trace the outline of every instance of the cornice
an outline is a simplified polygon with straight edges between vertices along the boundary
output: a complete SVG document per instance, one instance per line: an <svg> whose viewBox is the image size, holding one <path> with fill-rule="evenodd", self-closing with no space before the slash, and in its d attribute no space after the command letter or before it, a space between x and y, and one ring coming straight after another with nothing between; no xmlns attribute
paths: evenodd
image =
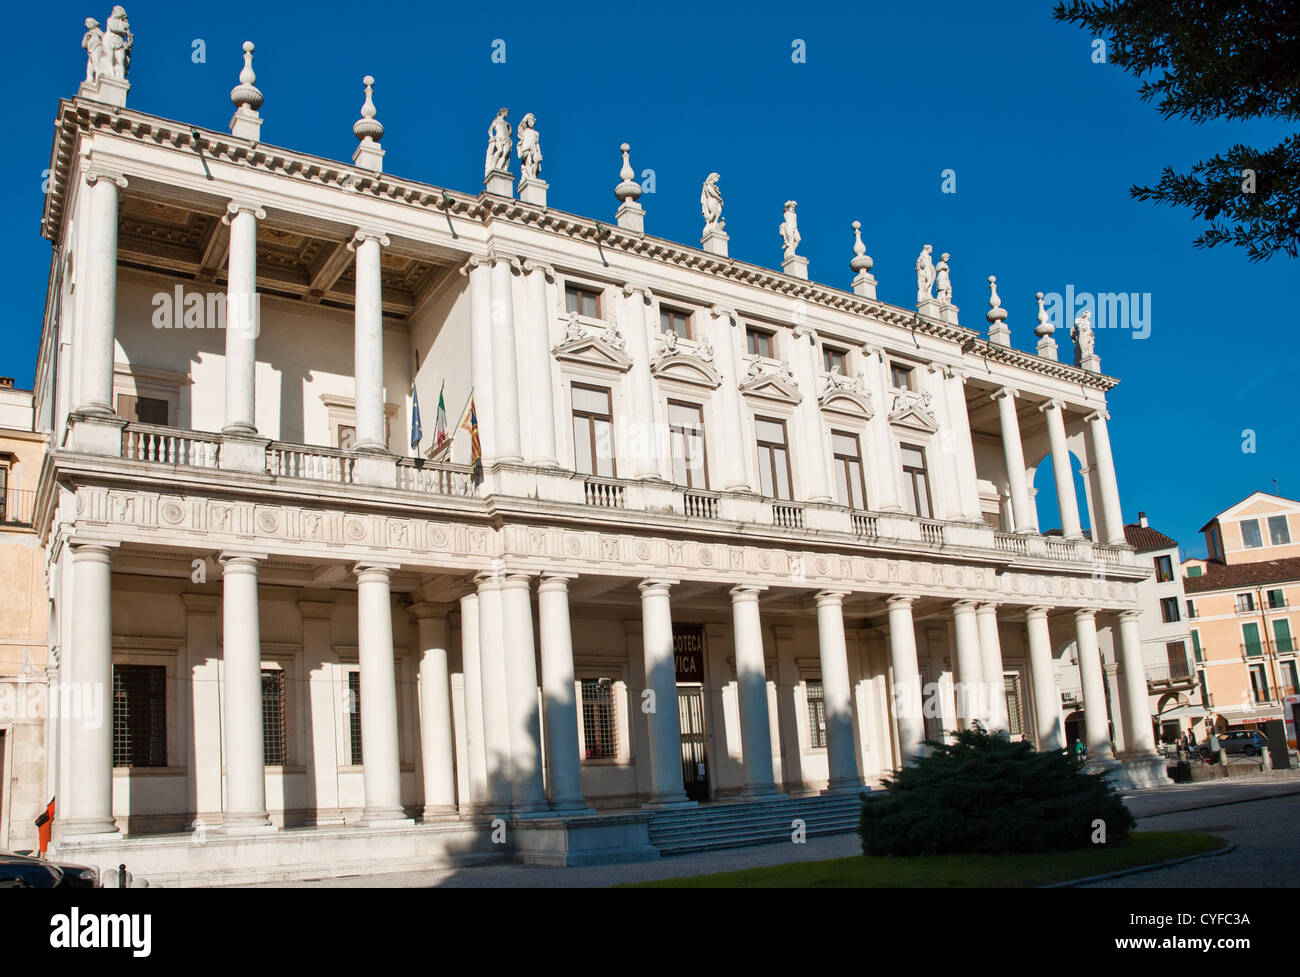
<svg viewBox="0 0 1300 977"><path fill-rule="evenodd" d="M49 188L42 223L42 234L57 245L63 234L69 174L74 166L77 134L103 132L177 150L200 151L212 159L340 190L398 202L444 216L475 220L486 226L499 219L666 263L850 315L861 316L958 346L991 362L1105 391L1119 383L1116 379L989 342L974 331L854 293L587 218L484 192L474 196L222 133L77 97L60 101Z"/></svg>

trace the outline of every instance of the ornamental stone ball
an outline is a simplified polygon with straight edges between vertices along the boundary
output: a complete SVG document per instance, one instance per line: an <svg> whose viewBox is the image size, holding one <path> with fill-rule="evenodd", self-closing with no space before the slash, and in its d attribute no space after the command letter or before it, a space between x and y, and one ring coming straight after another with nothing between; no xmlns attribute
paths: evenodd
<svg viewBox="0 0 1300 977"><path fill-rule="evenodd" d="M637 201L642 194L642 187L634 180L635 172L630 163L630 145L626 142L621 144L620 149L623 160L620 172L620 182L614 190L616 197L620 202Z"/></svg>

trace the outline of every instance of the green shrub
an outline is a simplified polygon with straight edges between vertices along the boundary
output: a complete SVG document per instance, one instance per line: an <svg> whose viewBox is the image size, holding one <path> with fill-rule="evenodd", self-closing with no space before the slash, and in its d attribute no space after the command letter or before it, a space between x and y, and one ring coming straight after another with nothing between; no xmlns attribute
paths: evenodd
<svg viewBox="0 0 1300 977"><path fill-rule="evenodd" d="M1095 821L1105 822L1105 844L1123 843L1135 822L1115 790L1102 776L1083 772L1083 763L1071 753L1060 751L1038 753L1030 743L1012 741L978 728L955 733L955 744L930 743L931 753L885 782L885 794L865 797L859 831L865 855L900 855L1061 851L1094 845Z"/></svg>

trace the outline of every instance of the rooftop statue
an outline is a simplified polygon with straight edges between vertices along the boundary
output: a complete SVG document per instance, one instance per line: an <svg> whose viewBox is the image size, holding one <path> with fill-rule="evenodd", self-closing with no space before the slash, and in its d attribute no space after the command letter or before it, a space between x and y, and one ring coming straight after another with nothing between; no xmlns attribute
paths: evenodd
<svg viewBox="0 0 1300 977"><path fill-rule="evenodd" d="M1074 322L1071 332L1071 338L1075 346L1075 355L1076 365L1082 365L1081 362L1084 358L1093 356L1095 347L1095 334L1090 322L1090 314L1089 310L1084 310Z"/></svg>
<svg viewBox="0 0 1300 977"><path fill-rule="evenodd" d="M485 177L494 171L508 172L510 153L512 142L511 138L512 128L508 120L509 109L502 107L489 127L489 140L485 160Z"/></svg>
<svg viewBox="0 0 1300 977"><path fill-rule="evenodd" d="M125 81L129 70L133 37L126 12L122 6L114 6L107 22L107 31L102 30L99 23L95 18L86 18L84 23L86 29L81 46L87 53L86 83L93 84L103 76Z"/></svg>
<svg viewBox="0 0 1300 977"><path fill-rule="evenodd" d="M85 21L86 32L83 37L82 48L87 51L86 84L92 84L98 80L99 75L105 64L105 54L103 32L97 19L87 17Z"/></svg>
<svg viewBox="0 0 1300 977"><path fill-rule="evenodd" d="M797 228L796 201L791 200L786 202L784 206L784 218L779 228L784 246L784 258L789 259L795 257L797 248L802 238Z"/></svg>
<svg viewBox="0 0 1300 977"><path fill-rule="evenodd" d="M717 186L720 175L715 172L709 174L702 187L701 198L702 215L705 221L704 234L708 235L711 231L721 230L725 223L721 217L723 202L722 196Z"/></svg>
<svg viewBox="0 0 1300 977"><path fill-rule="evenodd" d="M942 305L952 305L952 289L949 272L948 260L950 255L944 252L934 270L937 300Z"/></svg>
<svg viewBox="0 0 1300 977"><path fill-rule="evenodd" d="M935 281L935 271L930 256L933 247L929 244L925 244L916 262L917 282L918 291L917 296L918 305L926 301L931 301L934 297L931 291Z"/></svg>
<svg viewBox="0 0 1300 977"><path fill-rule="evenodd" d="M519 125L518 131L517 154L521 164L522 178L535 180L539 178L542 156L535 116L530 112L524 116Z"/></svg>

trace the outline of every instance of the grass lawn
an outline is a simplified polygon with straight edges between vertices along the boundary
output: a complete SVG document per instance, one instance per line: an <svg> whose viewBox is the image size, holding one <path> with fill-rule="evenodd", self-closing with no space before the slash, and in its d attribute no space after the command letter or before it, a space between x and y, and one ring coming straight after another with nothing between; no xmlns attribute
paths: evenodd
<svg viewBox="0 0 1300 977"><path fill-rule="evenodd" d="M732 872L639 883L639 887L682 888L925 887L1032 887L1086 877L1215 850L1223 846L1224 840L1212 835L1183 832L1140 832L1132 832L1126 844L1045 854L960 855L942 856L861 856L839 859L787 864Z"/></svg>

